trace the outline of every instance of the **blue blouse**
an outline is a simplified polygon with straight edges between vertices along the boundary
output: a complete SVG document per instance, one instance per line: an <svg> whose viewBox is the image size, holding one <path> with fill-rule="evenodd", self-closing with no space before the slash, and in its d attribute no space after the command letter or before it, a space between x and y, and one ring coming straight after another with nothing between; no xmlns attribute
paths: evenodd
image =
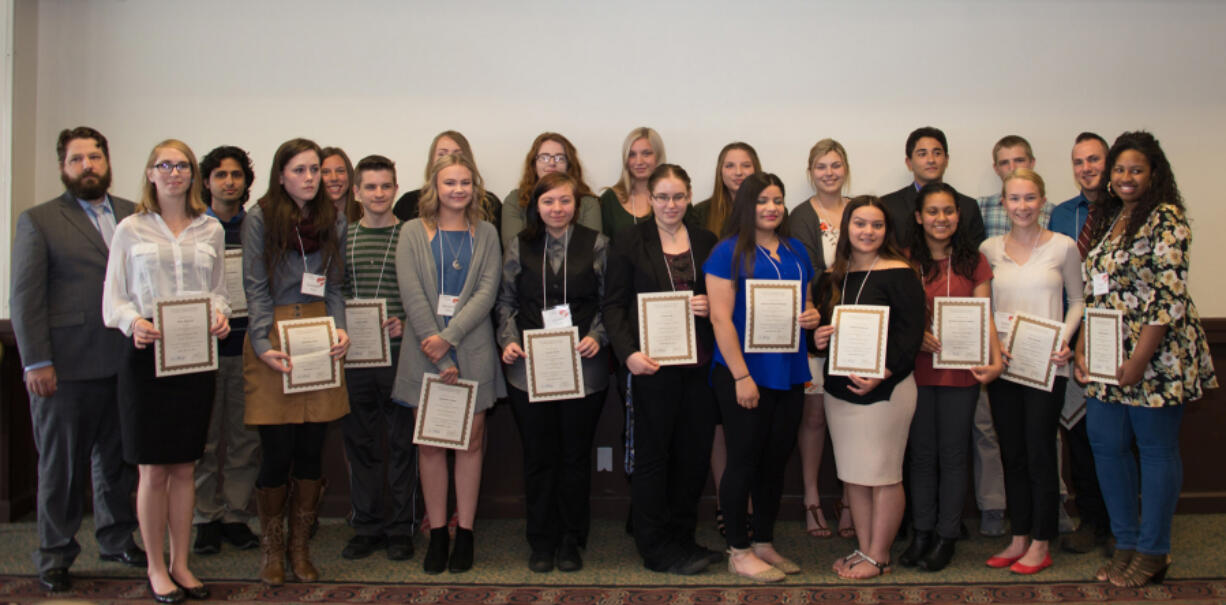
<svg viewBox="0 0 1226 605"><path fill-rule="evenodd" d="M812 265L803 244L795 238L789 238L778 247L779 262L769 257L759 248L754 256L753 275L746 275L741 267L737 277L735 302L732 318L737 331L738 344L743 342L746 316L745 279L767 279L800 280L802 284L802 310L808 297L808 286L813 277ZM742 353L750 374L756 383L764 387L780 390L786 390L797 384L802 384L811 380L806 348L802 346L794 353ZM712 251L703 267L706 274L728 279L732 279L732 265L736 238L721 240ZM713 362L728 366L717 344ZM807 338L808 331L802 331L802 337Z"/></svg>

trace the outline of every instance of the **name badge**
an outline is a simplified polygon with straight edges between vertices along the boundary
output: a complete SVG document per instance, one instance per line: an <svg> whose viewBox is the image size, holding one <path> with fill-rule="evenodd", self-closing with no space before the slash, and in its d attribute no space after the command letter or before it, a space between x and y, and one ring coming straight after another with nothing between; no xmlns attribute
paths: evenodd
<svg viewBox="0 0 1226 605"><path fill-rule="evenodd" d="M550 329L571 327L573 324L569 304L560 304L542 311L542 317L545 329Z"/></svg>
<svg viewBox="0 0 1226 605"><path fill-rule="evenodd" d="M1093 295L1098 296L1109 294L1109 276L1105 273L1097 273L1092 276L1092 287Z"/></svg>
<svg viewBox="0 0 1226 605"><path fill-rule="evenodd" d="M440 295L438 301L436 312L437 315L446 317L450 317L454 315L459 300L459 296L451 295Z"/></svg>
<svg viewBox="0 0 1226 605"><path fill-rule="evenodd" d="M998 333L1007 335L1010 332L1014 317L1012 313L997 311L994 315L995 324Z"/></svg>
<svg viewBox="0 0 1226 605"><path fill-rule="evenodd" d="M304 294L319 297L325 297L326 276L307 272L303 274L301 293Z"/></svg>

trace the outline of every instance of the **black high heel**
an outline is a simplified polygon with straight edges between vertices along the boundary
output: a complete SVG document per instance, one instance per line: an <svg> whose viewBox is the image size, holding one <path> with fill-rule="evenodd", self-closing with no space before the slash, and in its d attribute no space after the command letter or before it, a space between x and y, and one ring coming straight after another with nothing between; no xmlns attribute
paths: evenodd
<svg viewBox="0 0 1226 605"><path fill-rule="evenodd" d="M188 587L180 583L171 574L171 580L178 588L184 592L187 598L198 600L205 600L209 598L210 594L209 590L203 583L199 586L193 587Z"/></svg>
<svg viewBox="0 0 1226 605"><path fill-rule="evenodd" d="M180 588L177 588L168 593L162 594L157 593L152 584L152 580L148 579L148 585L149 591L155 601L159 603L170 604L175 604L182 603L186 598L184 591Z"/></svg>

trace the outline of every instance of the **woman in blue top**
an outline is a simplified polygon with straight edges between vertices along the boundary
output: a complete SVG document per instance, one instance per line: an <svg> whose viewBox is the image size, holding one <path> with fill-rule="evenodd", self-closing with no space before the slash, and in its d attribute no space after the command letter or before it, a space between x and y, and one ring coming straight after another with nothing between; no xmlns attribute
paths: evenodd
<svg viewBox="0 0 1226 605"><path fill-rule="evenodd" d="M799 566L777 553L772 545L773 527L780 503L784 468L794 446L803 406L803 386L810 378L806 352L799 344L793 353L743 353L742 348L746 316L746 278L800 281L803 311L799 316L800 328L814 329L820 317L810 301L804 299L814 273L804 245L788 236L783 184L775 174L756 174L747 178L737 192L728 222L728 236L714 248L704 266L711 318L717 345L710 378L723 419L728 462L719 491L720 507L726 516L730 572L759 581L781 581L786 573L799 573ZM751 525L756 542L751 545L746 524L748 502L751 492L755 509Z"/></svg>

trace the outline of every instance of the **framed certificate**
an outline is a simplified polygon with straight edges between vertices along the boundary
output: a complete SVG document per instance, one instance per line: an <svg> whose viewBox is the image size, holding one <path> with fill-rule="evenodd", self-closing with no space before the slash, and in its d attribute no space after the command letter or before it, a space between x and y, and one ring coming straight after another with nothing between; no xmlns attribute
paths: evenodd
<svg viewBox="0 0 1226 605"><path fill-rule="evenodd" d="M577 327L528 330L523 331L529 401L536 402L579 398L585 395L581 358L576 348L580 339Z"/></svg>
<svg viewBox="0 0 1226 605"><path fill-rule="evenodd" d="M1117 371L1123 362L1123 314L1120 310L1085 308L1085 356L1086 364L1091 380L1112 385L1118 385Z"/></svg>
<svg viewBox="0 0 1226 605"><path fill-rule="evenodd" d="M392 365L389 331L382 326L387 317L386 299L377 299L355 299L347 300L345 310L346 316L347 332L350 338L350 347L345 357L346 367L356 368L377 367L388 367Z"/></svg>
<svg viewBox="0 0 1226 605"><path fill-rule="evenodd" d="M413 437L414 444L461 450L469 449L478 385L475 381L460 379L455 386L445 383L438 374L426 373L423 377L423 382L417 408Z"/></svg>
<svg viewBox="0 0 1226 605"><path fill-rule="evenodd" d="M829 374L840 376L856 375L865 378L885 378L885 360L889 321L889 307L876 305L839 305L834 308L831 322L835 329L831 336L829 360Z"/></svg>
<svg viewBox="0 0 1226 605"><path fill-rule="evenodd" d="M1000 378L1050 392L1056 376L1055 363L1051 358L1059 349L1064 323L1018 312L1014 317L1008 335L1006 349L1011 359Z"/></svg>
<svg viewBox="0 0 1226 605"><path fill-rule="evenodd" d="M933 334L940 341L941 351L933 355L933 367L937 369L966 369L988 365L990 361L990 300L986 298L960 297L935 297L934 301Z"/></svg>
<svg viewBox="0 0 1226 605"><path fill-rule="evenodd" d="M230 302L232 318L247 317L247 304L243 282L243 258L242 249L235 248L224 250L224 278Z"/></svg>
<svg viewBox="0 0 1226 605"><path fill-rule="evenodd" d="M800 348L800 333L799 316L801 312L802 282L798 280L776 280L746 279L746 311L744 344L744 353L797 352Z"/></svg>
<svg viewBox="0 0 1226 605"><path fill-rule="evenodd" d="M662 366L690 364L697 364L697 353L694 316L690 304L693 291L639 293L637 297L639 325L639 338L642 352Z"/></svg>
<svg viewBox="0 0 1226 605"><path fill-rule="evenodd" d="M283 393L290 394L340 387L342 378L340 361L329 356L330 349L337 341L337 334L332 316L277 321L277 326L283 351L290 356L292 369L289 373L283 373Z"/></svg>
<svg viewBox="0 0 1226 605"><path fill-rule="evenodd" d="M163 334L161 338L155 341L155 376L160 377L211 371L219 369L217 337L208 332L213 322L212 301L209 295L193 296L158 298L154 300L154 328Z"/></svg>

